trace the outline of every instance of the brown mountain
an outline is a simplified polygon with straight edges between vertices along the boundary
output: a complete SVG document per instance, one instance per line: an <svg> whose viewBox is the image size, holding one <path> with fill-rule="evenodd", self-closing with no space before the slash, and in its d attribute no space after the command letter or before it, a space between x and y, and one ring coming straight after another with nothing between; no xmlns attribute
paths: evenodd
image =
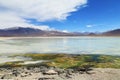
<svg viewBox="0 0 120 80"><path fill-rule="evenodd" d="M18 37L31 36L35 37L36 36L120 36L120 29L113 30L101 33L97 34L99 33L92 33L94 32L91 33L87 32L83 33L79 32L71 32L67 33L59 31L54 31L56 30L52 31L50 31L42 30L33 28L25 27L27 28L21 27L13 27L15 28L4 29L0 29L0 36L3 37Z"/></svg>
<svg viewBox="0 0 120 80"><path fill-rule="evenodd" d="M102 35L109 36L120 36L120 29L116 29L114 30L113 30L102 33Z"/></svg>
<svg viewBox="0 0 120 80"><path fill-rule="evenodd" d="M15 28L4 29L0 29L0 36L5 37L13 37L17 36L15 37L28 36L71 36L75 34L69 33L68 33L57 31L47 31L33 28L26 27L28 28L18 27L13 27Z"/></svg>

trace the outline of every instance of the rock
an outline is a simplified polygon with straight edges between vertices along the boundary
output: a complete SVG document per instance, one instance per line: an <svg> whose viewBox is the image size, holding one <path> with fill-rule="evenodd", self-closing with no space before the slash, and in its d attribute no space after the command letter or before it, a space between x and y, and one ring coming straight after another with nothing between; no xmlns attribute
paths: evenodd
<svg viewBox="0 0 120 80"><path fill-rule="evenodd" d="M19 74L20 76L20 72L18 72L18 70L13 70L12 73L16 78Z"/></svg>
<svg viewBox="0 0 120 80"><path fill-rule="evenodd" d="M44 73L49 70L47 68L43 68L39 70L41 71L40 72Z"/></svg>
<svg viewBox="0 0 120 80"><path fill-rule="evenodd" d="M53 77L42 77L37 80L52 80L56 78Z"/></svg>
<svg viewBox="0 0 120 80"><path fill-rule="evenodd" d="M49 70L47 71L46 71L42 74L51 75L55 75L59 73L54 70Z"/></svg>
<svg viewBox="0 0 120 80"><path fill-rule="evenodd" d="M35 68L33 69L35 73L39 73L41 71L40 68Z"/></svg>
<svg viewBox="0 0 120 80"><path fill-rule="evenodd" d="M58 75L62 74L66 71L63 69L57 68L53 69L58 73Z"/></svg>
<svg viewBox="0 0 120 80"><path fill-rule="evenodd" d="M0 79L3 75L5 74L0 74Z"/></svg>
<svg viewBox="0 0 120 80"><path fill-rule="evenodd" d="M12 77L15 77L11 74L5 74L0 78L3 79L12 79Z"/></svg>
<svg viewBox="0 0 120 80"><path fill-rule="evenodd" d="M67 69L66 72L68 75L72 75L73 72L74 74L74 70L72 69Z"/></svg>
<svg viewBox="0 0 120 80"><path fill-rule="evenodd" d="M69 75L67 73L65 77L68 78L73 78Z"/></svg>

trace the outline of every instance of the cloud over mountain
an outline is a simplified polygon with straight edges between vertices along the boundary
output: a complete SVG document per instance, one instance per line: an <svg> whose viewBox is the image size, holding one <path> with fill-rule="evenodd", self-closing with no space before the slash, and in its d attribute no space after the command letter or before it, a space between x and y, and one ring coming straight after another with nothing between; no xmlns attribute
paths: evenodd
<svg viewBox="0 0 120 80"><path fill-rule="evenodd" d="M29 22L29 19L34 19L39 22L43 22L53 20L65 20L69 15L70 17L70 13L79 10L77 9L83 6L87 3L87 0L0 0L0 28L7 28L17 26L37 27L35 28L39 27L40 29L44 29L44 30L48 29L52 29L49 26L45 25L41 25L37 26L34 24Z"/></svg>

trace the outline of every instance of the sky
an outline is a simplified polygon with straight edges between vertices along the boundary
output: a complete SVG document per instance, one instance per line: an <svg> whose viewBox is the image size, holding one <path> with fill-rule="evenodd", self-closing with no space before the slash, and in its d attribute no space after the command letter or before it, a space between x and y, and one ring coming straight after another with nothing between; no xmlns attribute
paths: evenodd
<svg viewBox="0 0 120 80"><path fill-rule="evenodd" d="M57 30L65 32L103 32L109 30L117 29L120 28L120 0L0 0L0 29L15 27L27 27L38 28L44 30Z"/></svg>

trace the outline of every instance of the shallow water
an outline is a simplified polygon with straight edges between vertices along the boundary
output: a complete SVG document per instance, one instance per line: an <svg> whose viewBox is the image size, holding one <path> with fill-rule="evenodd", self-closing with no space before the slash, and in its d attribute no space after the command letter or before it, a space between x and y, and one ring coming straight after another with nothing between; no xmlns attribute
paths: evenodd
<svg viewBox="0 0 120 80"><path fill-rule="evenodd" d="M32 38L28 37L30 38L12 38L4 39L0 39L0 51L1 55L3 53L7 53L11 54L16 53L61 53L84 54L103 54L116 55L120 55L120 37L50 37L52 38L48 37L44 37L46 38L40 37Z"/></svg>
<svg viewBox="0 0 120 80"><path fill-rule="evenodd" d="M0 64L8 62L23 61L27 61L32 59L31 58L19 57L20 56L14 57L2 56L0 56Z"/></svg>

